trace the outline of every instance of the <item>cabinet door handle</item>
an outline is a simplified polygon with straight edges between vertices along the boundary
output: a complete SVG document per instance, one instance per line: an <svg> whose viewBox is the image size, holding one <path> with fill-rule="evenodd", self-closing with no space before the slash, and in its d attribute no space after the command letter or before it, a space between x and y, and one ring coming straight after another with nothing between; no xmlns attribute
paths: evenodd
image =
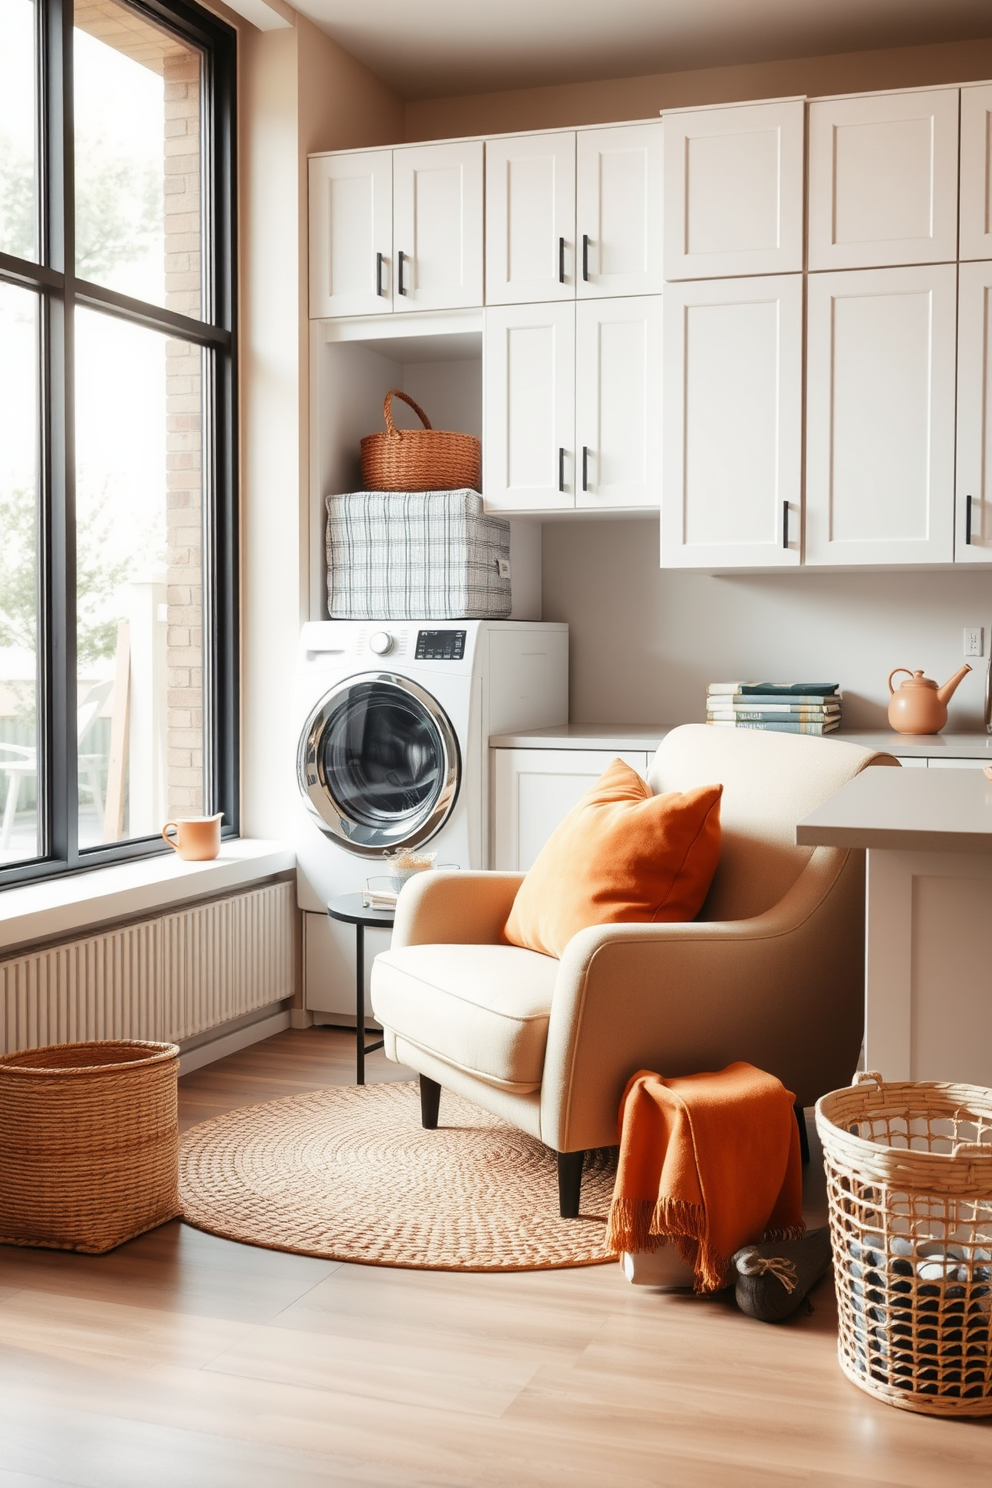
<svg viewBox="0 0 992 1488"><path fill-rule="evenodd" d="M565 239L563 236L559 238L558 263L558 275L559 283L565 284Z"/></svg>
<svg viewBox="0 0 992 1488"><path fill-rule="evenodd" d="M972 541L972 511L973 497L969 493L966 497L965 524L965 541L966 545L971 545Z"/></svg>
<svg viewBox="0 0 992 1488"><path fill-rule="evenodd" d="M398 273L398 279L397 288L399 295L405 296L407 292L404 281L404 268L406 257L403 251L399 251L397 255Z"/></svg>
<svg viewBox="0 0 992 1488"><path fill-rule="evenodd" d="M583 234L582 243L582 277L584 281L589 281L589 249L590 239L588 234Z"/></svg>
<svg viewBox="0 0 992 1488"><path fill-rule="evenodd" d="M375 293L380 298L383 294L383 256L382 252L377 252L376 257Z"/></svg>
<svg viewBox="0 0 992 1488"><path fill-rule="evenodd" d="M788 500L783 500L783 549L789 550L789 530L790 504Z"/></svg>
<svg viewBox="0 0 992 1488"><path fill-rule="evenodd" d="M558 488L559 492L564 492L565 488L565 451L564 447L559 447L558 456Z"/></svg>
<svg viewBox="0 0 992 1488"><path fill-rule="evenodd" d="M589 448L586 446L582 446L582 489L585 493L589 489L588 482L588 470Z"/></svg>

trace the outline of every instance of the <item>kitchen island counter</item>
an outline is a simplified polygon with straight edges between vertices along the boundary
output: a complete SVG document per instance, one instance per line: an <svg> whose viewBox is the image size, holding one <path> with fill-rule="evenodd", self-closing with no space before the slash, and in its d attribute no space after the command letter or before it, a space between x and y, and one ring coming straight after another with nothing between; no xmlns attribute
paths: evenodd
<svg viewBox="0 0 992 1488"><path fill-rule="evenodd" d="M992 782L981 770L871 768L858 775L796 826L796 840L800 845L867 848L865 1064L887 1079L959 1081L992 1087Z"/></svg>

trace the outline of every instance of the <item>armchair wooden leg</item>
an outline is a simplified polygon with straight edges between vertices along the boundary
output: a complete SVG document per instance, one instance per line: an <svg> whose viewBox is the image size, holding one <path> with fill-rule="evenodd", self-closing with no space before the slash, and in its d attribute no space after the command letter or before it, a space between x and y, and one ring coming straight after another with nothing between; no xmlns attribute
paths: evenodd
<svg viewBox="0 0 992 1488"><path fill-rule="evenodd" d="M798 1126L800 1142L801 1158L803 1165L808 1165L810 1161L810 1153L808 1133L804 1110L798 1103L793 1107Z"/></svg>
<svg viewBox="0 0 992 1488"><path fill-rule="evenodd" d="M581 1150L574 1152L557 1152L557 1165L560 1215L564 1218L578 1218L583 1165L585 1153Z"/></svg>
<svg viewBox="0 0 992 1488"><path fill-rule="evenodd" d="M434 1130L438 1127L439 1105L441 1090L441 1085L420 1073L419 1083L421 1106L422 1123L423 1129Z"/></svg>

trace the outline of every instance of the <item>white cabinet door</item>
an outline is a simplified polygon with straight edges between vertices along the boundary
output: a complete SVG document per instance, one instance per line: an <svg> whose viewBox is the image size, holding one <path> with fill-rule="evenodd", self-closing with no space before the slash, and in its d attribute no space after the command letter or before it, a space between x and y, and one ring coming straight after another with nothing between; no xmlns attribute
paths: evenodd
<svg viewBox="0 0 992 1488"><path fill-rule="evenodd" d="M992 259L992 84L961 89L960 202L960 259Z"/></svg>
<svg viewBox="0 0 992 1488"><path fill-rule="evenodd" d="M662 287L662 123L653 123L578 131L576 145L576 295L580 298L658 293Z"/></svg>
<svg viewBox="0 0 992 1488"><path fill-rule="evenodd" d="M957 255L958 89L865 96L815 102L809 106L809 160L808 268L821 270L955 261Z"/></svg>
<svg viewBox="0 0 992 1488"><path fill-rule="evenodd" d="M992 563L992 261L964 263L959 267L958 320L957 461L955 519L955 559L959 562Z"/></svg>
<svg viewBox="0 0 992 1488"><path fill-rule="evenodd" d="M808 564L887 564L950 562L953 556L956 288L957 271L953 264L810 276L808 286L806 484L806 560Z"/></svg>
<svg viewBox="0 0 992 1488"><path fill-rule="evenodd" d="M802 402L802 275L785 275L752 279L712 280L665 287L663 481L661 529L663 567L795 567L801 554Z"/></svg>
<svg viewBox="0 0 992 1488"><path fill-rule="evenodd" d="M672 280L803 271L804 103L799 100L669 114L664 118L664 153L665 279Z"/></svg>
<svg viewBox="0 0 992 1488"><path fill-rule="evenodd" d="M648 296L584 302L576 306L576 507L601 510L659 506L661 487L661 296Z"/></svg>
<svg viewBox="0 0 992 1488"><path fill-rule="evenodd" d="M525 512L570 509L574 506L576 467L574 443L575 303L486 308L485 317L484 354L484 469L483 492L488 510Z"/></svg>
<svg viewBox="0 0 992 1488"><path fill-rule="evenodd" d="M309 163L309 222L310 318L387 313L391 308L390 258L392 249L392 151L380 151L313 157Z"/></svg>
<svg viewBox="0 0 992 1488"><path fill-rule="evenodd" d="M424 310L483 305L483 142L470 141L456 144L432 144L400 148L393 152L394 225L393 238L395 265L393 281L393 309Z"/></svg>
<svg viewBox="0 0 992 1488"><path fill-rule="evenodd" d="M573 299L575 294L575 134L565 133L510 137L486 143L486 304L505 304Z"/></svg>
<svg viewBox="0 0 992 1488"><path fill-rule="evenodd" d="M493 749L493 869L508 871L527 871L556 827L586 791L591 788L615 758L621 759L646 778L649 756L644 752L537 749Z"/></svg>

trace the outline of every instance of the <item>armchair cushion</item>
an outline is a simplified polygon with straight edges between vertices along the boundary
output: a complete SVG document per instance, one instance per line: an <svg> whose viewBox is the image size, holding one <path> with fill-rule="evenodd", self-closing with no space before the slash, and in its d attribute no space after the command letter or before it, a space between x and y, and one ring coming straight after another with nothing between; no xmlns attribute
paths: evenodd
<svg viewBox="0 0 992 1488"><path fill-rule="evenodd" d="M376 1018L397 1036L410 1041L446 1063L499 1088L522 1094L539 1089L542 1079L551 1002L559 963L529 950L506 946L430 944L409 946L377 955L373 977L373 1004Z"/></svg>
<svg viewBox="0 0 992 1488"><path fill-rule="evenodd" d="M664 923L692 920L701 909L719 861L721 784L656 795L632 768L616 759L558 826L541 851L517 892L504 932L511 944L559 958L575 933L592 925L635 922Z"/></svg>

